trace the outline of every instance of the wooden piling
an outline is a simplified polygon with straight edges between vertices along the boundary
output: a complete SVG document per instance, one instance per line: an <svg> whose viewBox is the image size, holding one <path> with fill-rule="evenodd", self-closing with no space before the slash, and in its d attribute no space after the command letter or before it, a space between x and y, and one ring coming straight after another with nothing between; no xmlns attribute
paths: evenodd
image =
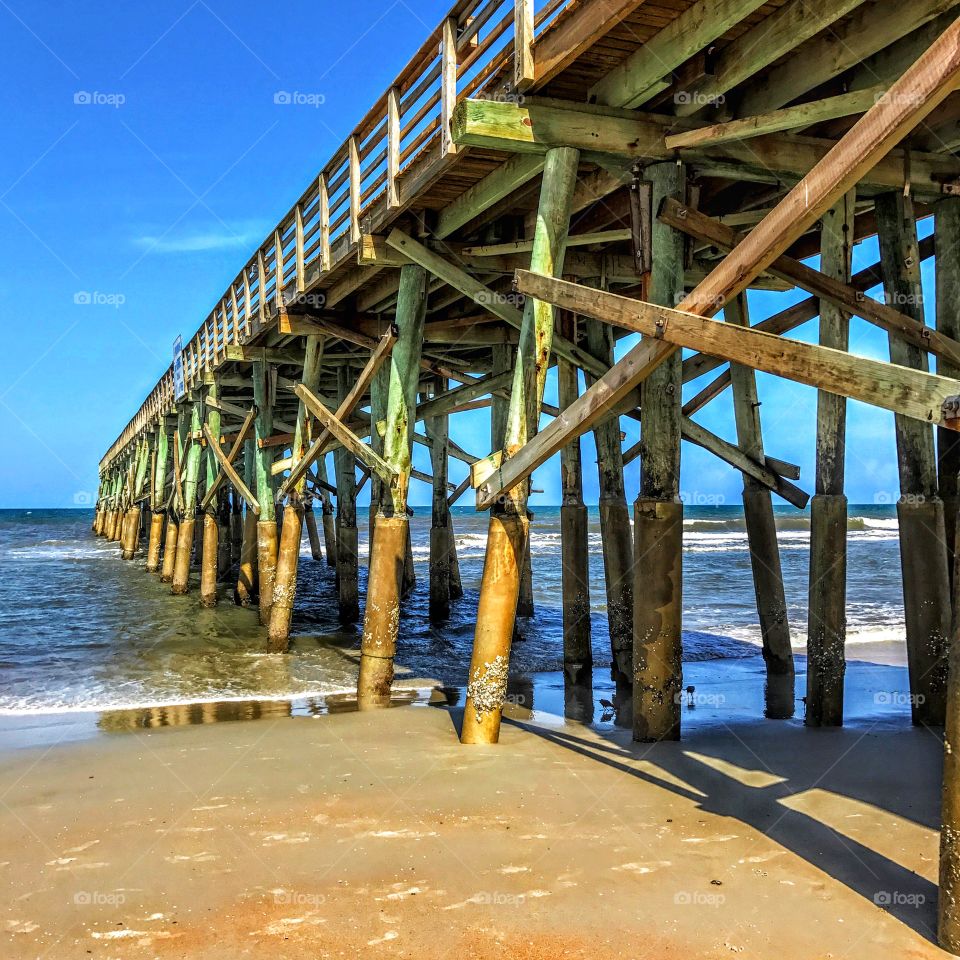
<svg viewBox="0 0 960 960"><path fill-rule="evenodd" d="M272 438L274 387L272 370L265 361L257 360L252 365L254 400L257 410L255 422L255 451L254 460L257 498L261 509L257 524L257 555L259 618L262 625L269 627L278 553L278 533L276 520L275 495L272 473L273 453L274 448L265 442Z"/></svg>
<svg viewBox="0 0 960 960"><path fill-rule="evenodd" d="M311 552L312 559L316 562L321 562L323 559L323 551L321 543L320 536L312 499L305 506L304 521L306 526Z"/></svg>
<svg viewBox="0 0 960 960"><path fill-rule="evenodd" d="M337 495L336 536L337 545L336 559L339 617L341 623L351 624L360 620L358 536L356 504L357 491L356 476L356 461L353 453L341 446L334 451ZM338 398L341 403L351 390L352 381L349 367L343 365L338 370Z"/></svg>
<svg viewBox="0 0 960 960"><path fill-rule="evenodd" d="M599 480L599 512L605 583L608 627L612 659L611 674L615 684L614 704L617 725L632 725L633 627L633 540L629 511L625 494L620 417L610 417L598 423L594 430ZM612 326L592 319L586 321L587 349L597 359L611 366L614 359L614 331Z"/></svg>
<svg viewBox="0 0 960 960"><path fill-rule="evenodd" d="M447 415L425 419L426 436L431 440L432 499L430 543L430 556L429 613L431 618L440 622L449 616L451 593L451 553L454 549L447 496L449 419ZM434 395L444 392L449 387L446 378L437 378L433 385Z"/></svg>
<svg viewBox="0 0 960 960"><path fill-rule="evenodd" d="M409 533L407 497L412 465L412 447L419 376L419 365L427 303L427 273L422 267L413 264L402 266L396 313L397 340L391 353L383 457L393 474L392 486L382 491L373 540L364 621L358 689L358 703L361 709L380 708L389 704L400 615L400 594Z"/></svg>
<svg viewBox="0 0 960 960"><path fill-rule="evenodd" d="M241 496L235 488L231 493L230 502L231 507L230 522L230 564L239 563L242 550L243 532L243 504Z"/></svg>
<svg viewBox="0 0 960 960"><path fill-rule="evenodd" d="M170 430L164 415L159 418L150 501L151 509L151 521L146 569L148 573L157 573L160 569L160 561L165 515L165 494L167 470L169 455Z"/></svg>
<svg viewBox="0 0 960 960"><path fill-rule="evenodd" d="M642 384L642 420L641 489L635 508L633 695L633 737L639 741L680 739L682 668L682 539L683 505L679 497L682 360L678 351L664 361ZM657 220L652 221L652 264L648 301L671 307L682 300L684 292L685 252L683 236ZM686 179L684 167L675 163L660 163L647 168L645 174L652 184L654 211L667 196L685 201Z"/></svg>
<svg viewBox="0 0 960 960"><path fill-rule="evenodd" d="M938 255L935 262L936 294L936 327L941 334L960 341L960 262L956 255L940 255L941 251L955 252L960 250L960 197L948 197L941 200L935 208L935 242ZM956 538L960 492L958 481L960 474L960 433L937 427L938 485L939 495L944 505L945 534L948 554L948 568L954 602L957 594ZM937 358L937 374L960 380L960 368L942 358Z"/></svg>
<svg viewBox="0 0 960 960"><path fill-rule="evenodd" d="M938 497L933 431L929 425L901 415L895 415L901 494L897 507L900 536L908 658L913 721L918 724L943 725L945 715L947 639L951 624L950 592L943 502ZM911 200L900 192L882 194L876 198L876 212L885 292L887 303L923 323L924 313L915 223ZM926 353L894 334L889 335L891 362L923 371L929 368Z"/></svg>
<svg viewBox="0 0 960 960"><path fill-rule="evenodd" d="M204 607L212 608L218 604L218 593L217 589L220 539L220 505L223 495L222 490L209 504L203 513L203 546L201 564L201 578L200 601ZM211 402L206 405L206 420L208 444L219 443L221 438L221 414L218 405L221 395L218 381L214 378L207 388L207 397ZM213 486L219 471L219 464L212 448L208 447L205 453L205 466L206 490Z"/></svg>
<svg viewBox="0 0 960 960"><path fill-rule="evenodd" d="M528 481L511 491L491 510L484 570L461 739L465 743L494 743L498 740L520 589L520 576L528 546L529 524L527 506ZM552 305L531 299L525 302L503 448L504 459L516 453L536 433L543 397L544 385L553 342L555 319ZM572 200L579 164L579 152L573 148L560 147L547 150L531 257L531 270L553 276L562 274Z"/></svg>
<svg viewBox="0 0 960 960"><path fill-rule="evenodd" d="M185 478L183 484L183 511L179 527L174 568L171 583L171 593L182 596L188 592L190 567L195 536L198 480L201 460L201 447L199 438L201 434L203 407L201 398L198 396L190 401L190 418L189 445L186 450Z"/></svg>
<svg viewBox="0 0 960 960"><path fill-rule="evenodd" d="M231 500L234 494L230 494L226 491L221 491L217 513L218 525L218 549L216 569L218 583L226 583L229 578L232 566L233 544L233 517Z"/></svg>
<svg viewBox="0 0 960 960"><path fill-rule="evenodd" d="M743 480L744 517L750 556L767 679L765 691L765 716L771 719L791 718L795 711L795 673L776 524L771 492L745 473ZM730 364L738 444L741 451L762 464L765 459L755 370L739 364ZM725 322L741 327L749 327L747 297L743 292L724 305Z"/></svg>
<svg viewBox="0 0 960 960"><path fill-rule="evenodd" d="M949 675L945 722L941 810L938 913L938 942L943 949L955 955L960 955L960 643L955 629L949 653Z"/></svg>
<svg viewBox="0 0 960 960"><path fill-rule="evenodd" d="M268 633L268 651L281 653L287 649L296 590L297 574L305 508L306 476L290 492L283 516L272 607ZM306 337L302 384L311 392L316 391L319 383L325 343L324 339L318 336ZM295 466L304 456L310 441L310 433L308 423L309 413L304 403L300 399L291 454L291 467Z"/></svg>
<svg viewBox="0 0 960 960"><path fill-rule="evenodd" d="M248 503L244 509L243 524L243 536L239 564L238 579L234 594L234 602L238 605L246 607L256 602L258 591L257 568L257 517ZM254 440L246 440L244 452L244 480L249 490L256 489L256 445Z"/></svg>
<svg viewBox="0 0 960 960"><path fill-rule="evenodd" d="M561 450L561 558L564 674L568 682L576 684L592 666L590 589L589 584L589 531L588 514L583 497L582 462L580 440L576 438ZM564 409L579 396L579 372L576 366L564 358L558 358L558 396L560 409ZM559 330L570 342L576 342L576 317L568 311L562 311L559 318Z"/></svg>
<svg viewBox="0 0 960 960"><path fill-rule="evenodd" d="M846 616L847 501L844 493L845 467L846 399L820 390L818 394L816 492L811 503L811 524L807 654L807 690L805 722L808 726L840 726L843 722ZM843 283L850 283L855 219L856 192L852 190L824 215L821 233L821 272ZM849 349L849 316L832 302L822 299L820 303L820 345L843 350Z"/></svg>
<svg viewBox="0 0 960 960"><path fill-rule="evenodd" d="M181 500L182 484L181 475L184 465L188 431L190 424L190 413L188 405L182 403L177 406L177 428L171 439L172 456L171 469L173 476L171 506L168 513L160 580L164 583L172 583L175 569L183 504Z"/></svg>

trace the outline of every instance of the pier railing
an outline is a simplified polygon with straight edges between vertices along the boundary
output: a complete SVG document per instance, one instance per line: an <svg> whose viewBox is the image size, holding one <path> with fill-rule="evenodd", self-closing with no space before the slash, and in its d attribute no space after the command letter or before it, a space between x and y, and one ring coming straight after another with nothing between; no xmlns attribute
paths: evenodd
<svg viewBox="0 0 960 960"><path fill-rule="evenodd" d="M354 253L366 219L374 208L388 219L403 208L401 189L406 175L428 155L440 161L456 152L448 134L450 115L459 99L481 95L487 85L508 71L511 77L521 77L536 38L568 7L577 5L577 0L459 0L283 218L257 248L192 338L183 345L184 380L188 390L200 383L205 372L219 367L228 357L228 348L248 341L277 311L278 302L290 304ZM176 402L172 364L99 464L102 471L150 424Z"/></svg>

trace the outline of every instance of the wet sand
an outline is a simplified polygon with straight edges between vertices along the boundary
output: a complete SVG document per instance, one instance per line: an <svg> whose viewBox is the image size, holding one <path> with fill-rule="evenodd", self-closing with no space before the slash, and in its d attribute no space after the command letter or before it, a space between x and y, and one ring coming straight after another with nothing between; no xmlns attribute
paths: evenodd
<svg viewBox="0 0 960 960"><path fill-rule="evenodd" d="M932 733L910 727L905 710L885 704L903 668L850 663L847 698L857 719L842 730L806 731L801 723L757 720L761 673L751 663L686 666L699 691L682 744L634 745L627 732L564 721L556 676L540 681L536 712L514 708L498 748L459 747L456 709L407 706L381 713L263 718L257 721L79 735L76 721L66 743L8 747L0 756L0 881L6 957L391 957L644 958L944 956L934 945L941 742Z"/></svg>

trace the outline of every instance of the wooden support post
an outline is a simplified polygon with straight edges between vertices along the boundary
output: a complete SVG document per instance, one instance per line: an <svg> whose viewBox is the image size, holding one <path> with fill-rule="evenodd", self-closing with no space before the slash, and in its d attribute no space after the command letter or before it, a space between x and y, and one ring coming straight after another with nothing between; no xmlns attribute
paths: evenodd
<svg viewBox="0 0 960 960"><path fill-rule="evenodd" d="M345 624L356 623L359 619L358 552L358 536L356 506L356 456L344 446L339 446L334 452L337 493L337 506L336 527L337 549L336 553L339 612L340 621ZM338 400L342 403L352 387L350 367L343 365L338 368Z"/></svg>
<svg viewBox="0 0 960 960"><path fill-rule="evenodd" d="M141 507L138 496L145 477L150 457L150 451L147 439L142 439L138 446L135 463L135 477L132 497L126 512L122 533L122 557L126 560L131 560L135 557L139 542L139 534L141 519Z"/></svg>
<svg viewBox="0 0 960 960"><path fill-rule="evenodd" d="M960 71L960 21L947 28L887 93L820 161L726 258L677 306L702 318L715 314L728 299L742 291L889 152L890 148L932 112L952 91ZM624 400L659 364L676 351L676 346L648 336L594 383L562 417L558 417L529 444L520 463L507 463L501 471L500 488L508 491L555 450L559 450L573 436L589 430L604 411ZM478 505L497 495L490 484L482 484L478 491ZM897 404L908 404L910 396L897 398ZM591 310L580 311L593 317Z"/></svg>
<svg viewBox="0 0 960 960"><path fill-rule="evenodd" d="M587 508L584 503L580 441L577 437L561 451L561 556L562 578L563 650L565 684L582 685L592 673L591 620L589 577L589 532ZM558 361L558 383L559 405L562 410L579 396L579 370L571 363L561 357ZM562 311L559 317L559 330L570 342L576 342L576 316L568 311Z"/></svg>
<svg viewBox="0 0 960 960"><path fill-rule="evenodd" d="M386 423L388 397L390 378L390 365L383 365L376 373L370 386L370 404L371 422L370 447L382 458L384 447L384 439L380 432L379 425ZM384 493L382 481L376 473L372 471L370 479L370 492L368 546L369 551L368 564L372 561L372 555L377 515L380 511Z"/></svg>
<svg viewBox="0 0 960 960"><path fill-rule="evenodd" d="M278 537L272 468L274 457L274 448L260 444L273 435L273 409L275 388L272 368L264 361L253 361L252 368L254 402L257 409L255 424L255 466L256 494L261 510L257 524L257 563L260 624L269 626L272 605L278 553Z"/></svg>
<svg viewBox="0 0 960 960"><path fill-rule="evenodd" d="M950 592L943 502L938 498L933 429L927 424L899 415L895 416L901 492L897 507L900 531L901 559L913 722L938 726L944 724L947 669L947 641L951 626ZM880 195L875 202L886 300L922 322L924 313L915 223L910 199L901 192ZM918 370L927 370L926 354L893 334L889 334L891 362Z"/></svg>
<svg viewBox="0 0 960 960"><path fill-rule="evenodd" d="M840 726L843 722L846 616L847 499L844 494L845 466L846 399L820 390L818 394L816 491L811 504L811 522L807 657L807 689L805 723L809 726ZM821 272L833 279L849 285L851 278L856 193L851 191L823 216L821 236ZM820 300L820 345L846 351L849 346L849 315L830 301Z"/></svg>
<svg viewBox="0 0 960 960"><path fill-rule="evenodd" d="M615 685L614 703L617 726L632 726L633 626L633 547L632 530L625 492L621 431L619 417L612 417L599 422L594 429L599 478L599 511L606 592L608 625L612 657L611 672ZM597 320L586 320L587 346L592 355L609 366L614 361L614 331L612 327Z"/></svg>
<svg viewBox="0 0 960 960"><path fill-rule="evenodd" d="M527 482L507 494L492 510L461 738L464 743L497 743L499 736L502 710L506 695L510 653L520 589L520 573L528 546ZM529 298L524 307L503 451L505 460L513 455L536 433L548 364L552 351L555 322L554 310L549 304ZM571 205L579 164L579 151L563 146L547 152L531 259L531 271L551 276L562 274Z"/></svg>
<svg viewBox="0 0 960 960"><path fill-rule="evenodd" d="M950 197L942 200L935 208L935 242L937 251L947 251L946 255L936 257L936 325L938 333L960 341L960 257L957 253L960 248L960 198ZM939 495L943 503L948 560L953 596L957 597L956 533L960 495L958 480L960 473L960 436L958 432L937 428L938 481ZM937 374L960 380L960 367L938 357Z"/></svg>
<svg viewBox="0 0 960 960"><path fill-rule="evenodd" d="M523 92L531 86L535 79L535 60L534 47L535 23L534 0L515 0L514 7L514 86L517 91Z"/></svg>
<svg viewBox="0 0 960 960"><path fill-rule="evenodd" d="M772 720L793 717L795 708L795 672L787 613L778 540L771 493L752 478L744 474L743 498L745 519L767 677L765 715ZM755 370L739 364L731 364L731 372L735 417L739 447L747 455L761 463L765 461ZM725 306L725 321L740 327L750 327L746 293L741 293Z"/></svg>
<svg viewBox="0 0 960 960"><path fill-rule="evenodd" d="M190 414L189 443L185 453L186 467L183 485L183 507L177 542L175 562L171 584L171 593L182 596L188 592L190 567L195 538L197 494L201 457L200 437L203 411L202 399L198 396L189 403Z"/></svg>
<svg viewBox="0 0 960 960"><path fill-rule="evenodd" d="M231 547L230 554L230 564L238 563L242 552L243 532L243 501L239 492L234 487L230 500L231 505L230 534Z"/></svg>
<svg viewBox="0 0 960 960"><path fill-rule="evenodd" d="M429 609L431 619L443 622L449 615L451 594L450 583L450 565L452 545L452 534L447 496L449 418L446 414L425 419L426 434L433 444L430 449L432 472L432 511L431 515ZM446 378L436 378L433 394L438 395L447 389Z"/></svg>
<svg viewBox="0 0 960 960"><path fill-rule="evenodd" d="M268 652L283 652L287 650L296 590L297 574L305 508L306 477L303 477L290 492L283 518L268 635ZM309 391L315 391L319 386L325 341L321 336L308 336L306 340L302 383ZM302 398L299 403L293 443L291 449L291 467L295 466L303 458L309 444L309 412Z"/></svg>
<svg viewBox="0 0 960 960"><path fill-rule="evenodd" d="M682 541L683 507L680 497L681 356L677 351L656 368L642 385L642 415L641 489L635 512L633 683L633 738L639 741L675 740L680 738L682 671ZM649 292L650 302L671 306L684 298L684 236L656 220L652 230L652 268ZM653 185L653 210L667 198L684 199L686 192L685 168L675 163L662 163L646 168L645 175Z"/></svg>
<svg viewBox="0 0 960 960"><path fill-rule="evenodd" d="M335 568L337 564L337 548L336 525L332 501L329 493L325 491L321 494L322 512L322 522L327 565ZM324 484L329 484L327 465L325 457L321 457L317 463L317 476L319 481Z"/></svg>
<svg viewBox="0 0 960 960"><path fill-rule="evenodd" d="M178 542L183 510L182 495L182 481L181 477L190 421L190 412L188 404L180 404L177 408L177 428L172 438L172 461L171 465L173 476L171 506L168 513L162 565L160 579L162 583L172 583L176 561Z"/></svg>
<svg viewBox="0 0 960 960"><path fill-rule="evenodd" d="M211 608L217 605L218 599L217 591L220 535L220 505L223 493L219 492L203 511L203 550L201 562L201 583L200 600L203 607ZM212 489L219 471L218 462L214 450L221 437L221 413L219 408L220 392L219 382L215 379L207 387L207 399L212 402L206 404L206 433L207 445L205 462L206 490Z"/></svg>
<svg viewBox="0 0 960 960"><path fill-rule="evenodd" d="M245 509L243 523L243 539L240 556L238 580L233 599L237 605L246 607L256 602L258 593L257 560L257 516L247 503ZM256 441L251 439L245 442L244 451L244 479L248 488L253 489L257 487L257 475L256 460L257 456Z"/></svg>
<svg viewBox="0 0 960 960"><path fill-rule="evenodd" d="M938 942L943 949L954 955L960 954L960 645L955 631L949 654L949 681L946 702L946 724L944 742L944 763L941 814L938 912Z"/></svg>
<svg viewBox="0 0 960 960"><path fill-rule="evenodd" d="M148 573L158 573L161 564L160 557L165 514L164 504L167 464L169 457L170 432L165 417L160 416L155 453L155 464L151 494L151 521L146 569Z"/></svg>
<svg viewBox="0 0 960 960"><path fill-rule="evenodd" d="M224 490L220 497L217 516L219 529L218 538L218 549L216 574L218 583L224 583L228 581L232 564L233 543L232 509L231 500L236 494L235 490L228 491Z"/></svg>
<svg viewBox="0 0 960 960"><path fill-rule="evenodd" d="M311 550L311 557L316 562L321 562L323 559L323 553L316 516L312 501L305 504L305 509L304 518Z"/></svg>
<svg viewBox="0 0 960 960"><path fill-rule="evenodd" d="M427 273L421 266L402 266L396 317L398 339L391 356L383 458L395 475L393 485L382 493L380 510L377 514L369 572L358 689L358 703L361 709L377 708L389 705L393 674L393 664L399 628L400 594L408 540L407 494L412 464L412 446L423 331L427 302Z"/></svg>

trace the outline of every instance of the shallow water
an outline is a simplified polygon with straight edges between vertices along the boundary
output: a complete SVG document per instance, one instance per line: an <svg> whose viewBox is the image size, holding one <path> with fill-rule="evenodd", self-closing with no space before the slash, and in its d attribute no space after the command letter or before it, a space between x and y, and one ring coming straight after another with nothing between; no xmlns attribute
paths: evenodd
<svg viewBox="0 0 960 960"><path fill-rule="evenodd" d="M324 563L314 563L304 547L290 655L267 655L255 611L234 607L231 588L224 588L217 610L202 610L195 597L178 598L144 570L144 559L122 563L117 546L91 536L91 511L6 511L0 513L0 715L151 708L202 703L297 701L306 712L336 709L337 697L354 689L359 629L338 624L333 571ZM687 507L685 525L685 661L759 658L759 637L742 513L735 507ZM399 683L427 694L439 684L453 700L466 680L485 542L486 516L460 507L453 516L465 595L444 625L431 625L426 615L428 594L429 511L419 510L411 522L418 587L404 607L397 670ZM867 642L903 647L903 616L895 510L891 506L851 507L848 597L849 639L853 656L856 644ZM513 669L518 685L561 666L560 553L559 508L538 508L532 534L536 617L521 623L522 638L514 647ZM793 642L803 645L807 605L808 515L788 508L777 513ZM603 684L609 659L598 514L591 508L591 571L595 680ZM361 529L361 564L366 560L366 529ZM362 565L360 589L364 594L366 570Z"/></svg>

